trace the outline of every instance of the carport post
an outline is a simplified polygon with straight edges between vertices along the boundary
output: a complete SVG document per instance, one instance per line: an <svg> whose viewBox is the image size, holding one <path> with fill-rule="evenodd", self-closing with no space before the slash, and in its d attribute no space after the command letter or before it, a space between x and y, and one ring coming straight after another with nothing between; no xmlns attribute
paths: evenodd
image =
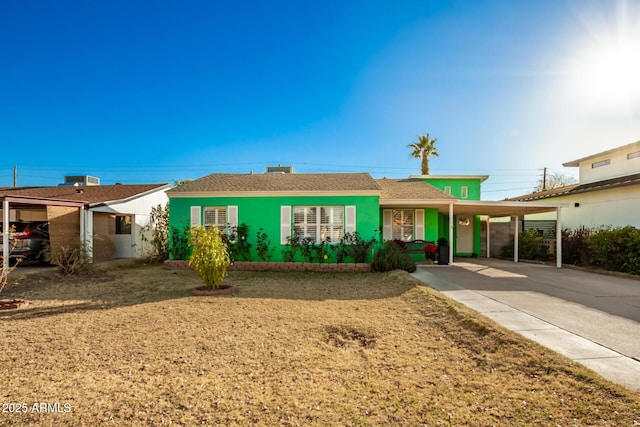
<svg viewBox="0 0 640 427"><path fill-rule="evenodd" d="M557 207L556 230L556 266L561 269L562 266L562 244L561 221L561 207Z"/></svg>
<svg viewBox="0 0 640 427"><path fill-rule="evenodd" d="M3 238L3 246L2 271L2 275L5 276L9 271L9 224L10 226L9 217L9 201L5 199L3 202L3 232L2 230Z"/></svg>
<svg viewBox="0 0 640 427"><path fill-rule="evenodd" d="M450 203L449 206L449 259L452 264L453 262L453 253L454 253L453 249L454 245L453 238L454 222L453 207L453 203Z"/></svg>
<svg viewBox="0 0 640 427"><path fill-rule="evenodd" d="M487 256L485 257L490 258L490 216L487 217L486 226L486 233L487 239L486 237Z"/></svg>
<svg viewBox="0 0 640 427"><path fill-rule="evenodd" d="M515 219L514 224L514 262L519 262L518 254L519 250L519 216L517 215L513 218Z"/></svg>

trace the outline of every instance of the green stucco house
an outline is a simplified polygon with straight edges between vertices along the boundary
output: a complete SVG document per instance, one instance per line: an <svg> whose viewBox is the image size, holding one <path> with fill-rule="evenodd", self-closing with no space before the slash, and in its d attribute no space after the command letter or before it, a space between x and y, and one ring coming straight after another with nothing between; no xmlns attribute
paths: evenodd
<svg viewBox="0 0 640 427"><path fill-rule="evenodd" d="M480 183L487 177L453 177L417 176L404 179L373 179L368 173L343 173L311 174L285 173L245 174L220 174L214 173L171 189L167 192L170 202L170 227L180 230L193 225L217 226L224 230L242 224L249 226L248 239L255 250L258 231L265 232L274 248L272 261L283 261L283 252L294 229L319 243L323 241L338 242L345 233L357 232L365 240L374 239L379 242L396 239L406 241L423 240L436 242L440 237L453 238L452 255L478 255L480 246L480 229L478 216L457 217L451 214L453 204L462 198L480 200ZM455 227L451 227L450 217L454 219ZM417 253L415 259L425 259ZM253 259L258 260L257 254L252 254Z"/></svg>

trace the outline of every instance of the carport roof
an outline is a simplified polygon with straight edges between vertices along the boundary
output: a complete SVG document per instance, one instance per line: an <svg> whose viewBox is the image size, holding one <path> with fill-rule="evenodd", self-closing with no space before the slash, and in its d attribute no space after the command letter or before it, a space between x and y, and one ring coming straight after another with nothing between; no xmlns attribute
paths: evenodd
<svg viewBox="0 0 640 427"><path fill-rule="evenodd" d="M92 205L125 200L150 192L162 189L170 189L170 184L134 184L132 185L120 184L114 185L86 186L59 186L37 187L0 188L0 200L8 199L13 203L36 204L53 204Z"/></svg>

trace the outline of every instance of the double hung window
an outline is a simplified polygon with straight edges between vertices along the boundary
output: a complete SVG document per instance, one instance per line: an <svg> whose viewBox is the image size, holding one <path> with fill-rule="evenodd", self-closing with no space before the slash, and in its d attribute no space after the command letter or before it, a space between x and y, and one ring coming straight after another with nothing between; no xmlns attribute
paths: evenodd
<svg viewBox="0 0 640 427"><path fill-rule="evenodd" d="M414 210L410 209L403 209L401 210L393 210L392 213L393 217L392 232L392 236L394 240L410 241L414 239Z"/></svg>
<svg viewBox="0 0 640 427"><path fill-rule="evenodd" d="M227 207L204 207L204 218L203 225L208 227L213 226L218 227L221 231L226 232L227 228Z"/></svg>
<svg viewBox="0 0 640 427"><path fill-rule="evenodd" d="M327 242L335 243L340 241L344 234L344 207L338 206L334 207L328 206L295 206L293 209L293 226L303 238L312 238L316 243Z"/></svg>

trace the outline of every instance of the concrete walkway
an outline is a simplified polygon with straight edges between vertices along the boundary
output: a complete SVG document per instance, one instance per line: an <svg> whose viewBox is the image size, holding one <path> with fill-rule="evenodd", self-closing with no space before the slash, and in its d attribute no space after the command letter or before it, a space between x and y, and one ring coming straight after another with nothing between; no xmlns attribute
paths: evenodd
<svg viewBox="0 0 640 427"><path fill-rule="evenodd" d="M632 318L640 315L640 308L635 307L640 298L640 281L623 279L550 266L511 262L489 259L475 259L471 261L458 261L449 266L418 266L418 270L412 274L416 279L493 320L499 324L541 344L593 370L605 378L640 392L640 323ZM624 299L625 303L612 304L611 299ZM602 307L596 308L597 300L602 300ZM609 313L618 309L623 315Z"/></svg>

